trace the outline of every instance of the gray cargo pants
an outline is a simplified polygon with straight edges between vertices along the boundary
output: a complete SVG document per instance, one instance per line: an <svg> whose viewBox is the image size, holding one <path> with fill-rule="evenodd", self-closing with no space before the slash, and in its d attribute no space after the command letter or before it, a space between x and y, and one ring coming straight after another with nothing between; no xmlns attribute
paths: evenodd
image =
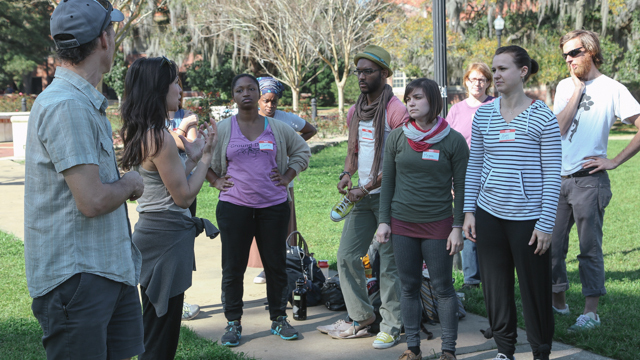
<svg viewBox="0 0 640 360"><path fill-rule="evenodd" d="M356 321L365 321L373 316L373 307L369 301L367 286L367 279L364 272L364 266L361 258L366 255L378 226L379 210L379 194L370 194L358 202L346 218L337 255L337 263L340 279L340 284L349 316ZM398 336L402 325L400 305L401 285L391 242L379 245L380 267L380 274L379 285L382 304L380 308L381 319L380 330L394 336Z"/></svg>

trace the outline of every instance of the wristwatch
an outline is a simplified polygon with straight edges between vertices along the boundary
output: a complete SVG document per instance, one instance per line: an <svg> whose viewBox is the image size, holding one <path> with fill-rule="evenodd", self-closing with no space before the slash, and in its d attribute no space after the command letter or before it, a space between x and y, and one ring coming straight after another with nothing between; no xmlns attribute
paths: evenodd
<svg viewBox="0 0 640 360"><path fill-rule="evenodd" d="M340 175L339 177L339 181L340 179L341 181L344 176L345 175L349 175L350 179L351 177L351 173L347 171L343 171Z"/></svg>

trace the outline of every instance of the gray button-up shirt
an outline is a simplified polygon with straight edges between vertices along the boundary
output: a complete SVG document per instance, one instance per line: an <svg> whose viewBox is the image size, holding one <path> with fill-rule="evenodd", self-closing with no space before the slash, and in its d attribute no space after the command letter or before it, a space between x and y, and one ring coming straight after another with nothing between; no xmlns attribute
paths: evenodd
<svg viewBox="0 0 640 360"><path fill-rule="evenodd" d="M75 274L84 272L94 274L133 286L139 282L141 259L140 252L131 241L126 214L125 203L111 213L91 218L85 217L79 210L62 173L66 169L83 164L94 164L99 166L99 175L102 183L113 183L119 179L112 139L112 130L105 113L108 104L106 98L84 79L70 70L58 67L53 82L37 98L30 113L26 146L24 240L27 283L30 294L34 298L44 295Z"/></svg>

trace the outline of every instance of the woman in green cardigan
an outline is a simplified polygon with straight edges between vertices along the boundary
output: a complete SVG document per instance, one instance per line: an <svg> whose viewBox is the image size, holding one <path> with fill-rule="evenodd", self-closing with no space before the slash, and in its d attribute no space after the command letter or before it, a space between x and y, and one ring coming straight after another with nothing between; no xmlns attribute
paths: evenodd
<svg viewBox="0 0 640 360"><path fill-rule="evenodd" d="M458 303L451 279L453 255L462 249L463 197L459 195L454 200L451 192L452 184L456 194L464 193L464 182L469 152L465 139L461 134L450 128L446 121L438 115L444 107L438 86L433 80L422 78L413 81L407 86L404 97L411 119L403 126L391 132L386 141L383 168L379 224L376 236L377 241L383 243L391 240L402 285L401 309L406 332L408 349L400 356L401 360L421 359L419 331L422 311L420 295L423 259L426 263L439 304L439 315L442 328L442 360L456 360L455 353L458 322Z"/></svg>

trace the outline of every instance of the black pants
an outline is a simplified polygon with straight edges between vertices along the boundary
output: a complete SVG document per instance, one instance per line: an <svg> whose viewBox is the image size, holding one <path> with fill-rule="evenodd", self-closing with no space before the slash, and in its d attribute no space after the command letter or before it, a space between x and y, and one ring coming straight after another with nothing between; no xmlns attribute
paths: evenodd
<svg viewBox="0 0 640 360"><path fill-rule="evenodd" d="M267 296L271 321L279 316L286 315L286 302L288 291L288 283L286 269L286 248L285 244L290 213L288 202L260 209L235 205L224 201L219 201L217 206L216 213L222 244L222 291L224 295L225 315L228 321L239 320L243 313L243 281L248 261L250 248L254 237L262 260L267 281Z"/></svg>
<svg viewBox="0 0 640 360"><path fill-rule="evenodd" d="M476 215L477 247L481 277L483 281L483 290L489 321L499 352L509 356L514 354L517 335L517 314L514 296L514 288L515 284L514 267L517 272L523 306L527 337L535 357L550 352L554 330L554 319L552 311L551 268L550 249L542 256L534 254L537 244L528 246L537 220L521 221L512 221L497 218L478 207Z"/></svg>
<svg viewBox="0 0 640 360"><path fill-rule="evenodd" d="M144 340L145 352L138 357L139 360L162 360L166 359L170 360L174 359L178 345L182 315L183 307L184 293L170 298L168 304L167 313L161 317L157 317L156 310L145 293L146 289L140 286L141 293L143 312Z"/></svg>

